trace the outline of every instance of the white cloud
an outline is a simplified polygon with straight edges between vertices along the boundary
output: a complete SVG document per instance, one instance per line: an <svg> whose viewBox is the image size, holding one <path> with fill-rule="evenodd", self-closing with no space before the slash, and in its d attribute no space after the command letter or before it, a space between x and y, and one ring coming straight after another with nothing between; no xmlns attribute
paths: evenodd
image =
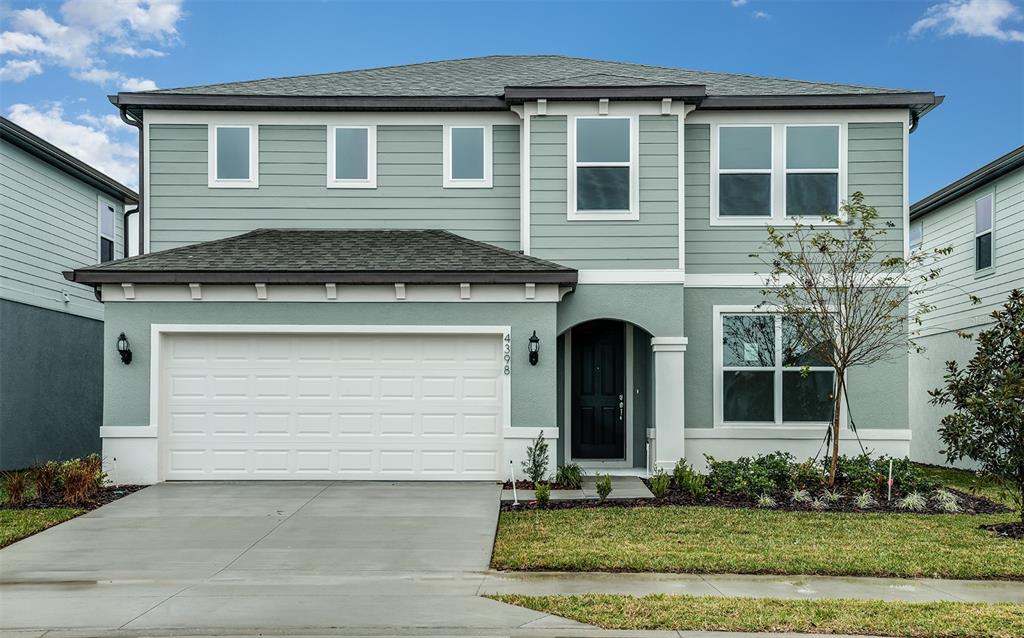
<svg viewBox="0 0 1024 638"><path fill-rule="evenodd" d="M748 0L731 0L730 2L731 6L736 7L740 7L746 5L748 2Z"/></svg>
<svg viewBox="0 0 1024 638"><path fill-rule="evenodd" d="M752 16L756 19L770 19L771 15L764 11L759 10L752 12Z"/></svg>
<svg viewBox="0 0 1024 638"><path fill-rule="evenodd" d="M26 104L12 104L8 110L8 117L14 122L117 180L132 187L137 186L137 143L133 138L135 129L123 123L120 128L115 128L105 119L94 118L95 125L80 117L85 124L76 123L65 119L63 109L59 104L52 104L41 110Z"/></svg>
<svg viewBox="0 0 1024 638"><path fill-rule="evenodd" d="M59 9L59 19L38 8L13 10L8 13L6 22L9 30L0 34L0 55L34 60L39 64L52 64L68 69L74 77L97 83L118 83L136 90L155 88L155 83L145 78L133 78L117 71L106 70L105 53L137 58L165 56L164 51L147 45L172 46L178 39L177 25L182 17L181 0L66 0Z"/></svg>
<svg viewBox="0 0 1024 638"><path fill-rule="evenodd" d="M913 24L910 30L910 36L918 36L926 32L934 31L946 36L964 35L972 37L987 37L1002 41L1024 42L1024 31L1012 27L1012 23L1021 23L1022 15L1020 9L1008 0L950 0L928 8L923 17Z"/></svg>
<svg viewBox="0 0 1024 638"><path fill-rule="evenodd" d="M42 65L36 60L7 60L0 69L0 80L12 82L19 82L23 81L29 77L43 73Z"/></svg>
<svg viewBox="0 0 1024 638"><path fill-rule="evenodd" d="M92 68L82 71L76 71L72 73L73 77L80 80L90 82L101 86L116 85L118 89L128 91L144 91L157 89L156 83L149 79L130 77L118 71L101 68Z"/></svg>

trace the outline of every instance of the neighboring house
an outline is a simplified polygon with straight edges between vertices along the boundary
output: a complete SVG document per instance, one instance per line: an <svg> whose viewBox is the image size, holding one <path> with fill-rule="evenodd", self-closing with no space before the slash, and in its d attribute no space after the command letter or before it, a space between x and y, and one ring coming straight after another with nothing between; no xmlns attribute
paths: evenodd
<svg viewBox="0 0 1024 638"><path fill-rule="evenodd" d="M115 480L149 482L170 479L324 478L502 479L540 433L551 442L552 465L578 460L592 471L643 472L650 466L670 467L684 456L702 467L704 452L723 457L782 449L806 458L819 448L830 413L831 370L799 373L807 359L791 349L775 316L751 313L762 298L756 251L769 224L784 225L797 216L833 211L848 194L860 190L894 228L885 249L902 256L906 250L908 137L920 117L942 101L932 93L702 72L556 56L496 56L337 73L121 94L110 100L143 128L144 256L67 273L68 279L100 287L107 311L104 452ZM851 375L850 398L863 443L881 453L908 454L907 356ZM125 366L111 347L123 332L135 357Z"/></svg>
<svg viewBox="0 0 1024 638"><path fill-rule="evenodd" d="M976 334L992 324L991 313L1005 304L1012 289L1024 287L1024 145L911 205L910 250L932 250L951 246L953 252L936 262L941 271L935 285L920 301L935 307L924 318L917 341L925 351L911 355L910 414L913 436L911 451L913 459L943 465L946 461L938 431L945 409L930 404L928 391L942 386L946 360L956 360L962 364L974 356L975 342L960 337L960 333ZM977 297L981 303L973 303L971 296Z"/></svg>
<svg viewBox="0 0 1024 638"><path fill-rule="evenodd" d="M103 408L103 306L89 289L66 282L60 273L66 269L123 258L125 206L135 207L138 194L5 118L0 117L0 334L0 469L23 468L41 460L62 459L100 451L99 427Z"/></svg>

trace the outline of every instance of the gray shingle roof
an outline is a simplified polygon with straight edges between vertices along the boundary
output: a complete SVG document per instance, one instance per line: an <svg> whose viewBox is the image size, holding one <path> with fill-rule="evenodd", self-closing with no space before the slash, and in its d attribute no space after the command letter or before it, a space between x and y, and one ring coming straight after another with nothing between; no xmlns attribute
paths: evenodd
<svg viewBox="0 0 1024 638"><path fill-rule="evenodd" d="M554 55L499 55L312 75L275 78L157 90L147 93L187 95L286 96L467 96L491 97L503 95L505 86L578 85L642 85L649 84L704 85L708 96L825 95L848 95L909 92L905 89L898 89L774 78L749 75L710 72Z"/></svg>
<svg viewBox="0 0 1024 638"><path fill-rule="evenodd" d="M578 276L575 269L473 240L442 230L327 230L259 229L238 236L180 247L83 268L64 274L69 280L84 283L548 283L575 284Z"/></svg>

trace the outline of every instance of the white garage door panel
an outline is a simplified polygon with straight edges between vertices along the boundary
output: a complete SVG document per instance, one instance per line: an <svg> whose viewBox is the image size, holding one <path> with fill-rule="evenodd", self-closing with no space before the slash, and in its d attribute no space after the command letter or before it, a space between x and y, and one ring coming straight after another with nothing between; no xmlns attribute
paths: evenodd
<svg viewBox="0 0 1024 638"><path fill-rule="evenodd" d="M177 334L164 338L161 379L161 464L165 479L320 478L368 478L499 479L505 394L500 335L244 334Z"/></svg>

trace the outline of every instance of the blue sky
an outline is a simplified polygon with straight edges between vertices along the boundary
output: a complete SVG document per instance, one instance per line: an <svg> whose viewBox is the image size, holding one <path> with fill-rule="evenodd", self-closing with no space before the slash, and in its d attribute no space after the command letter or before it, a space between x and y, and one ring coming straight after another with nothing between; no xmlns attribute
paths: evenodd
<svg viewBox="0 0 1024 638"><path fill-rule="evenodd" d="M226 2L175 0L74 0L39 3L0 0L0 108L6 116L134 186L135 130L121 124L105 96L122 88L143 89L323 72L500 53L554 53L687 68L935 91L946 96L946 103L925 117L911 141L911 200L920 198L1024 142L1024 7L1021 0L950 0L883 2L773 2L754 0L722 0L703 2L354 2Z"/></svg>

